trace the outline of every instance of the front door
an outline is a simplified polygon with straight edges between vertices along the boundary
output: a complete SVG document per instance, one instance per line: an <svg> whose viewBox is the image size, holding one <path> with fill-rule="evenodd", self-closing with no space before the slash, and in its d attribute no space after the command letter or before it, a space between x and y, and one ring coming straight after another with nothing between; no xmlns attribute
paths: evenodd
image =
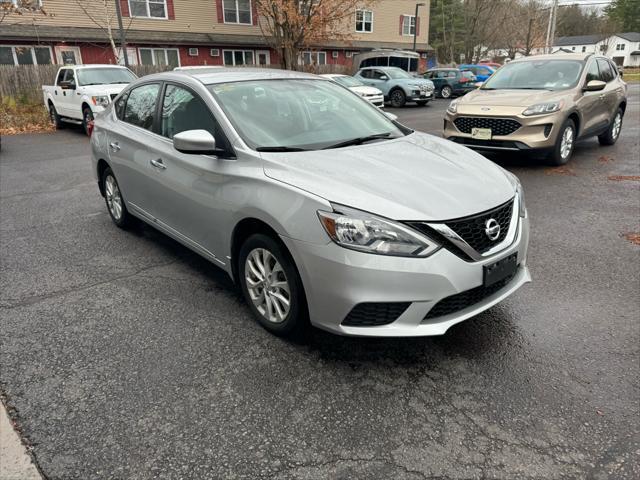
<svg viewBox="0 0 640 480"><path fill-rule="evenodd" d="M265 50L260 50L256 51L256 64L260 66L265 66L270 65L270 52Z"/></svg>
<svg viewBox="0 0 640 480"><path fill-rule="evenodd" d="M55 49L57 63L63 65L77 65L82 64L82 59L79 47L69 46L56 46Z"/></svg>
<svg viewBox="0 0 640 480"><path fill-rule="evenodd" d="M584 91L582 97L578 101L579 108L582 112L582 121L581 132L588 132L593 130L606 121L606 108L604 100L604 91ZM587 67L584 85L588 84L591 80L602 80L602 76L598 66L596 59L591 59Z"/></svg>

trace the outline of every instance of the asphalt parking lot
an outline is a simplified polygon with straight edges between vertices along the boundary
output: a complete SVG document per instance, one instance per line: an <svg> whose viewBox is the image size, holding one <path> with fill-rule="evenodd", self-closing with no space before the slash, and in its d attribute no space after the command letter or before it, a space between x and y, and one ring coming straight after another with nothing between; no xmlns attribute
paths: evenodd
<svg viewBox="0 0 640 480"><path fill-rule="evenodd" d="M638 242L640 203L640 88L633 86L620 140L614 147L599 147L596 138L581 142L567 167L549 169L533 159L502 157L493 159L519 176L525 188L532 229L529 262L534 281L502 304L455 327L442 337L415 339L360 339L338 337L315 330L305 342L294 343L271 336L256 324L228 278L213 265L150 227L125 233L113 226L91 175L87 140L76 128L49 134L3 137L0 158L0 392L40 471L49 479L481 479L640 478L640 354L640 246ZM393 110L406 125L438 135L447 101L437 100L428 106Z"/></svg>

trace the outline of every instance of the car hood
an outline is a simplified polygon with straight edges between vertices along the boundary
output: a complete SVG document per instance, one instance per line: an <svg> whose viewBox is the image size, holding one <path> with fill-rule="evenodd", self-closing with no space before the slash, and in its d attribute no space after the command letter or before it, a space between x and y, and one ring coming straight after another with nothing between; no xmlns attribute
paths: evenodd
<svg viewBox="0 0 640 480"><path fill-rule="evenodd" d="M354 87L350 87L349 89L354 92L360 95L382 95L382 91L374 87L364 86L356 86Z"/></svg>
<svg viewBox="0 0 640 480"><path fill-rule="evenodd" d="M90 94L95 96L100 95L106 95L119 94L126 86L127 88L128 83L123 83L121 84L95 85L86 86L82 87L84 94Z"/></svg>
<svg viewBox="0 0 640 480"><path fill-rule="evenodd" d="M567 92L563 91L533 90L519 90L515 89L495 90L488 90L476 89L466 94L458 100L458 104L470 105L522 107L527 107L538 103L549 102L564 97Z"/></svg>
<svg viewBox="0 0 640 480"><path fill-rule="evenodd" d="M287 153L262 153L265 174L269 177L307 191L328 200L397 220L445 220L463 217L487 210L504 203L515 195L515 190L504 169L471 150L446 140L422 133L414 133L402 138L340 149Z"/></svg>

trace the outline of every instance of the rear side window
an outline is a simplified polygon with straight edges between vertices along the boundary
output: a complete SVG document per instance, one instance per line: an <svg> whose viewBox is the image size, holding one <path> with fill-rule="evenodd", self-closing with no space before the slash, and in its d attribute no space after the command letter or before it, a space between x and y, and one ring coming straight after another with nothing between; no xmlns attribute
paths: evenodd
<svg viewBox="0 0 640 480"><path fill-rule="evenodd" d="M156 111L156 106L160 88L160 84L148 84L132 89L128 94L122 120L133 125L152 131L154 130L154 119Z"/></svg>
<svg viewBox="0 0 640 480"><path fill-rule="evenodd" d="M601 78L602 81L609 82L614 79L614 75L611 69L610 65L608 61L604 59L598 58L597 61L600 72Z"/></svg>

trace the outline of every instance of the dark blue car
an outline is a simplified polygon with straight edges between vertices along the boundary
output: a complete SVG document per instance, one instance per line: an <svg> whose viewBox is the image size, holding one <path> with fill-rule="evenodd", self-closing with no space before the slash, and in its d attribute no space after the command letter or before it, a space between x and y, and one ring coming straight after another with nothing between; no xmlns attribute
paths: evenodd
<svg viewBox="0 0 640 480"><path fill-rule="evenodd" d="M483 82L487 80L495 71L494 69L487 65L465 64L458 67L461 70L467 70L472 72L476 77L478 82Z"/></svg>

